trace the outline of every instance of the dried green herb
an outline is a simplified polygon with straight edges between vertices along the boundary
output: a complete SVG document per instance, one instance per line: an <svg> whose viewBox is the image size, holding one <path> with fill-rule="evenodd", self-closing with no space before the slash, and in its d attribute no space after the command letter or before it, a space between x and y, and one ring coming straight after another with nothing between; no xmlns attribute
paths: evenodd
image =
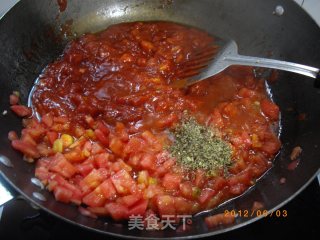
<svg viewBox="0 0 320 240"><path fill-rule="evenodd" d="M187 169L195 170L198 169L203 169L210 175L215 175L218 170L226 170L229 165L230 167L232 152L230 145L219 137L209 128L199 124L194 118L187 118L174 130L173 134L175 139L173 143L169 148L171 155L176 158L178 163L182 165Z"/></svg>

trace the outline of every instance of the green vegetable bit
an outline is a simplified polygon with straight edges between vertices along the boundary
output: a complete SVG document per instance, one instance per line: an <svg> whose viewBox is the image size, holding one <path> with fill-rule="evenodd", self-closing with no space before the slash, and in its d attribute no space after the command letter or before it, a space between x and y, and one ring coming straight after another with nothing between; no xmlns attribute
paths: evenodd
<svg viewBox="0 0 320 240"><path fill-rule="evenodd" d="M194 118L189 118L182 121L182 123L177 127L173 133L175 138L175 140L169 148L171 155L176 158L178 163L191 170L202 169L206 171L208 175L215 175L217 171L222 169L225 171L227 167L231 165L231 161L232 151L230 145L219 137L209 128L199 124Z"/></svg>

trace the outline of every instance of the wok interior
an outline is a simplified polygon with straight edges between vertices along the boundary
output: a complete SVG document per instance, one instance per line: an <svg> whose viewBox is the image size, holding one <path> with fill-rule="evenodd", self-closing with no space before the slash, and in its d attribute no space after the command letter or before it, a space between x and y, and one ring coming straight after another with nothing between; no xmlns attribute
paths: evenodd
<svg viewBox="0 0 320 240"><path fill-rule="evenodd" d="M95 0L87 1L69 0L67 10L59 14L56 0L23 0L0 21L0 37L1 47L0 69L1 95L0 110L9 109L8 95L15 90L21 91L22 100L26 103L28 95L35 80L45 66L61 54L65 41L58 41L56 36L61 35L60 28L72 20L71 31L77 35L87 32L94 32L104 29L109 25L121 22L159 20L172 21L200 28L214 35L235 40L239 44L239 53L248 55L277 58L320 67L320 48L320 30L312 20L292 1L256 0L215 0L137 1ZM320 164L320 130L318 126L320 121L320 93L312 87L313 83L311 79L293 74L280 72L277 81L271 85L271 92L274 100L281 108L281 140L284 145L274 162L274 166L246 194L196 218L190 230L182 233L168 230L152 232L148 231L129 231L127 227L107 219L94 220L81 216L75 207L56 202L51 194L45 191L41 192L49 200L37 203L52 213L69 221L95 230L112 234L140 237L175 237L205 234L215 234L239 227L251 221L247 218L238 218L233 226L222 226L218 229L208 230L203 221L205 215L219 213L226 209L250 209L254 201L262 202L267 210L272 209L282 204L300 190L318 171ZM15 166L13 169L0 165L1 172L15 187L33 201L31 192L39 190L29 182L34 173L34 166L22 161L22 156L11 148L7 136L8 130L21 130L21 121L10 112L5 116L0 116L2 125L0 129L0 153L10 158ZM286 170L290 161L289 156L293 147L300 145L303 150L302 159L297 169L293 171ZM279 17L272 14L275 7L280 4L285 8L285 15ZM297 116L302 113L306 114L306 120L300 122ZM279 180L284 177L288 181L280 185Z"/></svg>

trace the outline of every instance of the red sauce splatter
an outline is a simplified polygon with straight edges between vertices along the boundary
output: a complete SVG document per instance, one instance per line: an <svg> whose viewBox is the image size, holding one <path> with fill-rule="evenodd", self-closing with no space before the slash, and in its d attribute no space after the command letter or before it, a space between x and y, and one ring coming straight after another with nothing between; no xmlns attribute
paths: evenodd
<svg viewBox="0 0 320 240"><path fill-rule="evenodd" d="M287 169L291 171L295 170L299 164L300 161L299 160L296 160L292 161L289 165L288 163Z"/></svg>
<svg viewBox="0 0 320 240"><path fill-rule="evenodd" d="M67 0L57 0L57 2L59 6L59 10L60 12L64 12L66 10L67 6Z"/></svg>

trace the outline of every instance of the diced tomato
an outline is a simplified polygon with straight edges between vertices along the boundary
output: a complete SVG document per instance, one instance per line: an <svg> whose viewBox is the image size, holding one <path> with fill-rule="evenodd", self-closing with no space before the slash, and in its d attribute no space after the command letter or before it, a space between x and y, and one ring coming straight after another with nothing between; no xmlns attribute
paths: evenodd
<svg viewBox="0 0 320 240"><path fill-rule="evenodd" d="M53 114L49 113L46 114L41 117L41 122L45 124L47 127L51 127L53 124Z"/></svg>
<svg viewBox="0 0 320 240"><path fill-rule="evenodd" d="M129 140L129 136L126 130L126 128L124 124L120 122L117 122L115 128L115 132L117 137L122 141L127 142Z"/></svg>
<svg viewBox="0 0 320 240"><path fill-rule="evenodd" d="M8 138L10 141L17 140L18 140L18 136L16 132L14 131L10 131L8 134Z"/></svg>
<svg viewBox="0 0 320 240"><path fill-rule="evenodd" d="M150 153L146 153L143 155L142 156L140 160L140 165L143 169L154 170L156 169L155 163L156 159L156 156L154 154Z"/></svg>
<svg viewBox="0 0 320 240"><path fill-rule="evenodd" d="M59 136L57 132L52 131L48 131L46 134L46 137L47 135L49 141L51 144L52 146L57 138L58 140L58 136Z"/></svg>
<svg viewBox="0 0 320 240"><path fill-rule="evenodd" d="M83 192L88 193L88 191L95 189L97 186L101 184L104 179L100 172L98 170L94 169L80 182L80 186Z"/></svg>
<svg viewBox="0 0 320 240"><path fill-rule="evenodd" d="M142 139L137 137L133 137L131 138L130 138L129 142L125 145L124 150L125 153L128 154L135 152L139 152L143 151L146 147L146 143L145 140Z"/></svg>
<svg viewBox="0 0 320 240"><path fill-rule="evenodd" d="M56 186L54 190L54 195L56 200L61 202L68 203L69 203L73 194L72 191L64 187L60 186Z"/></svg>
<svg viewBox="0 0 320 240"><path fill-rule="evenodd" d="M97 129L98 129L106 136L108 136L110 132L109 128L108 128L104 122L100 121L98 121L97 124Z"/></svg>
<svg viewBox="0 0 320 240"><path fill-rule="evenodd" d="M25 141L19 140L13 140L11 143L12 147L17 150L21 152L27 156L30 157L35 158L39 158L40 156L40 155L37 149L34 145L29 143Z"/></svg>
<svg viewBox="0 0 320 240"><path fill-rule="evenodd" d="M115 198L117 193L115 188L111 180L112 179L108 179L106 180L102 183L100 183L102 184L98 186L100 187L102 193L106 199L113 199Z"/></svg>
<svg viewBox="0 0 320 240"><path fill-rule="evenodd" d="M130 208L131 207L136 204L140 199L141 201L142 196L139 194L134 194L130 195L124 196L120 198L118 198L117 202L123 204L128 207Z"/></svg>
<svg viewBox="0 0 320 240"><path fill-rule="evenodd" d="M135 185L135 182L130 175L126 170L121 170L119 171L111 177L112 182L116 190L119 194L129 194L131 190Z"/></svg>
<svg viewBox="0 0 320 240"><path fill-rule="evenodd" d="M181 195L186 198L189 199L193 199L193 189L192 189L193 187L191 182L190 181L187 181L180 183L179 187Z"/></svg>
<svg viewBox="0 0 320 240"><path fill-rule="evenodd" d="M122 156L124 147L124 145L120 139L115 137L111 139L109 147L113 153L118 154L116 155Z"/></svg>
<svg viewBox="0 0 320 240"><path fill-rule="evenodd" d="M100 168L108 168L110 166L111 162L114 158L112 154L105 152L104 153L96 154L98 155L94 156L94 161L96 165Z"/></svg>
<svg viewBox="0 0 320 240"><path fill-rule="evenodd" d="M184 198L180 197L175 197L174 202L174 204L177 214L186 214L190 213L193 206L193 202L189 201Z"/></svg>
<svg viewBox="0 0 320 240"><path fill-rule="evenodd" d="M111 217L115 220L120 220L128 218L128 208L121 204L117 203L109 203L105 205L106 210L110 213Z"/></svg>
<svg viewBox="0 0 320 240"><path fill-rule="evenodd" d="M97 154L105 152L104 148L98 143L96 142L95 141L92 145L91 153L94 155Z"/></svg>
<svg viewBox="0 0 320 240"><path fill-rule="evenodd" d="M195 178L194 183L197 187L202 188L204 186L206 177L205 176L205 172L201 170L197 170L196 173L196 174Z"/></svg>
<svg viewBox="0 0 320 240"><path fill-rule="evenodd" d="M277 121L279 117L279 107L275 104L269 100L267 99L263 99L261 102L261 109L264 114L273 121Z"/></svg>
<svg viewBox="0 0 320 240"><path fill-rule="evenodd" d="M105 146L108 146L109 144L109 140L107 136L99 129L95 129L94 134L95 132L95 135L100 142Z"/></svg>
<svg viewBox="0 0 320 240"><path fill-rule="evenodd" d="M225 178L221 177L217 177L215 180L214 184L213 189L218 192L219 191L227 185L227 182Z"/></svg>
<svg viewBox="0 0 320 240"><path fill-rule="evenodd" d="M10 105L17 105L19 102L19 97L15 94L11 94L9 98L10 102Z"/></svg>
<svg viewBox="0 0 320 240"><path fill-rule="evenodd" d="M68 152L64 153L64 156L69 162L74 163L79 163L83 162L86 158L86 157L79 148L76 148Z"/></svg>
<svg viewBox="0 0 320 240"><path fill-rule="evenodd" d="M29 108L23 105L12 105L10 108L14 113L20 117L30 117L32 115L32 111L31 108Z"/></svg>
<svg viewBox="0 0 320 240"><path fill-rule="evenodd" d="M84 163L86 164L81 164L75 165L75 168L77 169L77 173L78 171L82 176L86 176L94 169L94 165L91 163Z"/></svg>
<svg viewBox="0 0 320 240"><path fill-rule="evenodd" d="M83 197L82 202L87 205L91 207L102 207L106 201L104 194L102 194L102 190L99 186L90 193Z"/></svg>
<svg viewBox="0 0 320 240"><path fill-rule="evenodd" d="M241 88L238 94L240 97L247 98L251 98L257 95L256 91L248 89L249 88Z"/></svg>
<svg viewBox="0 0 320 240"><path fill-rule="evenodd" d="M121 170L122 169L123 169L128 172L131 172L132 171L132 167L125 163L122 159L119 159L111 165L111 170L115 172L117 172Z"/></svg>
<svg viewBox="0 0 320 240"><path fill-rule="evenodd" d="M145 214L148 204L148 200L142 199L138 202L135 205L129 209L128 216L133 216L131 215L135 216L139 215L143 216Z"/></svg>
<svg viewBox="0 0 320 240"><path fill-rule="evenodd" d="M176 213L175 208L174 197L167 195L161 195L163 196L158 196L156 200L157 206L160 216L165 215L175 215Z"/></svg>
<svg viewBox="0 0 320 240"><path fill-rule="evenodd" d="M77 171L75 167L70 163L69 163L63 155L64 154L58 153L56 153L56 155L52 157L49 167L49 170L57 173L61 174L63 177L68 178L72 177L76 172Z"/></svg>
<svg viewBox="0 0 320 240"><path fill-rule="evenodd" d="M164 193L164 189L160 186L155 184L156 185L149 185L148 187L144 192L144 198L146 199L150 199L158 195L162 195Z"/></svg>
<svg viewBox="0 0 320 240"><path fill-rule="evenodd" d="M163 177L162 181L162 185L167 189L170 190L175 190L179 189L179 185L181 181L182 177L180 175L168 173Z"/></svg>
<svg viewBox="0 0 320 240"><path fill-rule="evenodd" d="M216 191L213 191L215 190L208 188L206 188L202 190L199 197L199 203L203 204L204 203L208 202L216 193Z"/></svg>
<svg viewBox="0 0 320 240"><path fill-rule="evenodd" d="M210 123L214 125L214 126L218 128L222 128L224 125L223 119L221 114L218 109L215 109L211 115Z"/></svg>
<svg viewBox="0 0 320 240"><path fill-rule="evenodd" d="M281 144L279 140L275 138L274 140L271 140L264 142L261 148L261 150L269 155L273 155L278 152L281 146Z"/></svg>
<svg viewBox="0 0 320 240"><path fill-rule="evenodd" d="M104 207L88 207L87 210L94 214L98 216L107 216L109 215L109 211Z"/></svg>
<svg viewBox="0 0 320 240"><path fill-rule="evenodd" d="M216 227L220 225L227 225L232 224L235 220L235 216L230 214L226 215L225 213L222 213L218 214L208 217L205 218L205 222L208 228L212 228Z"/></svg>

